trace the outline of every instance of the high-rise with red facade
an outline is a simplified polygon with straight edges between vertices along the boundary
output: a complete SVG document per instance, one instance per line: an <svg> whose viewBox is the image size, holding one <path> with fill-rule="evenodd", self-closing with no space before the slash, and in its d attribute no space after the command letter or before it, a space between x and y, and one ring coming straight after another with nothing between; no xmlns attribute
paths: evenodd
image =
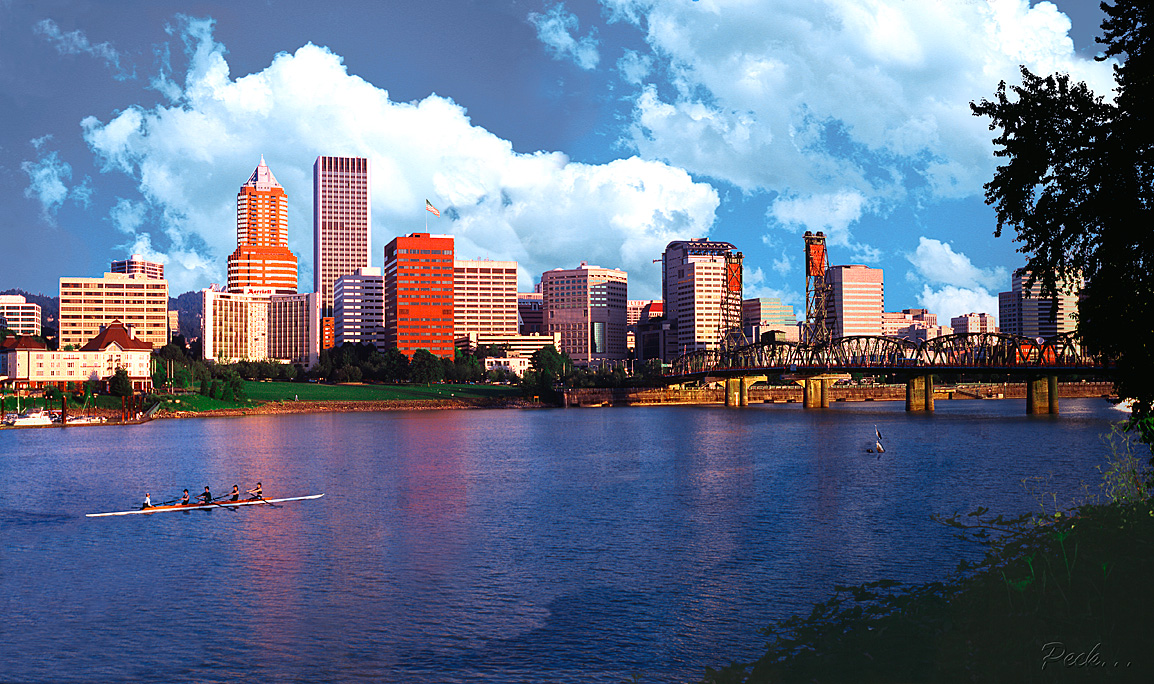
<svg viewBox="0 0 1154 684"><path fill-rule="evenodd" d="M322 307L326 316L333 316L335 282L339 277L356 273L357 269L370 267L370 220L371 212L370 189L370 167L368 158L319 156L314 164L314 291L320 294Z"/></svg>
<svg viewBox="0 0 1154 684"><path fill-rule="evenodd" d="M415 233L395 238L384 248L385 330L385 342L387 346L394 346L411 358L416 349L426 349L436 356L452 358L454 354L454 240L452 236Z"/></svg>
<svg viewBox="0 0 1154 684"><path fill-rule="evenodd" d="M237 249L228 257L228 291L241 292L252 287L278 294L295 294L297 290L297 258L288 248L288 208L287 195L266 164L263 158L247 182L242 185L237 197Z"/></svg>

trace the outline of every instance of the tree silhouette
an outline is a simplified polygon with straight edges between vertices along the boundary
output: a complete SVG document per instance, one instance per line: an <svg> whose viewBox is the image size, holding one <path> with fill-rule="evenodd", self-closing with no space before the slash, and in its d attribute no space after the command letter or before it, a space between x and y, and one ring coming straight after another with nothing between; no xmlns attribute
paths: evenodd
<svg viewBox="0 0 1154 684"><path fill-rule="evenodd" d="M1154 58L1149 0L1118 0L1112 5L1102 3L1104 59L1119 58L1114 70L1117 97L1112 103L1064 73L1041 77L1022 67L1022 86L999 85L993 99L970 104L975 115L990 118L990 129L998 132L995 155L1004 161L986 187L986 201L997 209L997 234L1012 226L1033 278L1041 284L1042 296L1052 296L1063 282L1077 276L1086 279L1078 312L1078 334L1089 349L1115 360L1117 394L1135 400L1132 422L1147 443L1154 445L1154 366L1149 359L1154 343L1154 188L1154 117L1152 113Z"/></svg>

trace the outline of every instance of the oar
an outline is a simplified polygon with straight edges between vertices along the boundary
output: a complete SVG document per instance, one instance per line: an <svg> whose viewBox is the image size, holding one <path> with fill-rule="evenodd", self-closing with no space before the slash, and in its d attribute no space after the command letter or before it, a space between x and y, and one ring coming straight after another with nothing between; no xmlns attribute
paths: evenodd
<svg viewBox="0 0 1154 684"><path fill-rule="evenodd" d="M262 496L256 496L258 497L253 497L268 505L275 508L278 507L271 502L266 499Z"/></svg>

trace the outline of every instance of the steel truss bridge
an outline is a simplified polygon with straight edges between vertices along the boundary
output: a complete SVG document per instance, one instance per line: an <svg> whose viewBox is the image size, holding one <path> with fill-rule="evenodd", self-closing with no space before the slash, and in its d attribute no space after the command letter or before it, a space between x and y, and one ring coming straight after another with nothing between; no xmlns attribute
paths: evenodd
<svg viewBox="0 0 1154 684"><path fill-rule="evenodd" d="M1025 337L1001 333L970 333L942 336L919 343L899 338L875 336L852 336L839 338L820 346L779 341L758 343L727 349L703 350L686 353L674 361L664 374L669 383L687 382L711 376L724 377L771 373L903 372L913 374L952 372L976 372L1048 375L1113 371L1113 365L1085 351L1071 335L1065 334L1045 339Z"/></svg>

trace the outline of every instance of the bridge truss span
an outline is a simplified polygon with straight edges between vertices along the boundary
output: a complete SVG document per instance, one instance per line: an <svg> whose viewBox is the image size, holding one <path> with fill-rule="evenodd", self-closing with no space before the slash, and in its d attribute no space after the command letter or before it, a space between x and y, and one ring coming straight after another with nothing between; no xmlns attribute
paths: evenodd
<svg viewBox="0 0 1154 684"><path fill-rule="evenodd" d="M752 344L723 350L696 351L677 358L665 374L670 380L711 375L739 375L760 372L838 372L872 370L885 372L918 370L988 370L992 372L1041 372L1059 370L1067 372L1110 371L1112 364L1087 353L1072 335L1065 334L1045 339L1024 337L1002 333L969 333L943 336L919 343L900 338L879 336L852 336L835 339L826 344L812 345L778 341Z"/></svg>

